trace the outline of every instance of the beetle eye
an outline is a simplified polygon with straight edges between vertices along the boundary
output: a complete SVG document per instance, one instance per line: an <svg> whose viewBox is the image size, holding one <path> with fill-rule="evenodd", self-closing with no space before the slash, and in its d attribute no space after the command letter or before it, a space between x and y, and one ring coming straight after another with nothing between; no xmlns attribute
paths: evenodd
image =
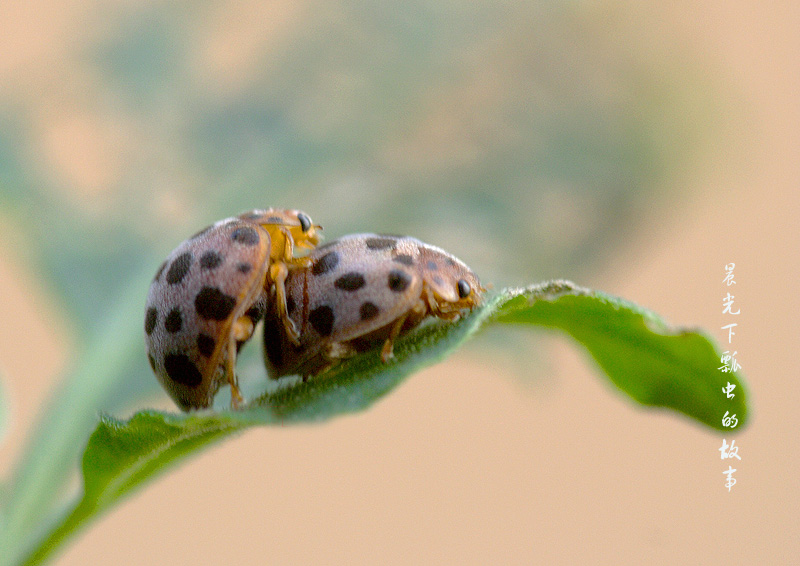
<svg viewBox="0 0 800 566"><path fill-rule="evenodd" d="M309 231L312 226L312 223L310 219L306 214L302 213L298 213L297 217L300 223L301 229L304 233Z"/></svg>
<svg viewBox="0 0 800 566"><path fill-rule="evenodd" d="M459 279L457 283L457 288L458 294L461 299L465 299L470 295L471 291L471 287L467 281L463 279Z"/></svg>

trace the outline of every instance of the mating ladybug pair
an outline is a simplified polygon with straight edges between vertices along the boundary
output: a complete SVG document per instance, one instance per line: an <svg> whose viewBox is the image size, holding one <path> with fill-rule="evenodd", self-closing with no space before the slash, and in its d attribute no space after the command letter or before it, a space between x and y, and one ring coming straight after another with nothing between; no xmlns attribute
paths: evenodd
<svg viewBox="0 0 800 566"><path fill-rule="evenodd" d="M251 211L213 224L180 244L159 268L148 293L145 320L145 338L149 363L164 388L183 410L209 407L220 385L230 384L234 408L242 402L235 373L236 354L241 346L252 337L257 323L264 319L264 359L271 378L299 373L304 379L323 372L341 359L380 346L384 363L391 359L394 340L431 315L452 321L479 303L483 289L471 269L449 253L413 238L368 234L350 235L318 247L318 228L305 213L295 210L268 209ZM306 256L295 256L295 248L312 249Z"/></svg>

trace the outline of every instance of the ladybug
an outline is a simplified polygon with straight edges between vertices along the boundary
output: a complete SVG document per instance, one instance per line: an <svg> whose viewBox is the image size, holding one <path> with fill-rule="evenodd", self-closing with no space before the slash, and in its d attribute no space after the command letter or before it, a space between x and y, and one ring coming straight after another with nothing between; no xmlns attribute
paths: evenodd
<svg viewBox="0 0 800 566"><path fill-rule="evenodd" d="M237 407L242 400L235 373L236 355L241 346L252 337L255 327L266 311L268 299L273 301L276 313L286 312L284 282L290 267L308 265L310 260L303 257L293 258L294 247L311 248L319 242L317 228L305 213L295 210L268 209L252 211L219 221L189 238L172 251L155 275L147 296L144 330L147 354L150 365L161 384L183 411L208 407L220 386L227 382L231 387L232 406ZM290 342L297 340L297 333L287 317L279 314L286 323L282 331Z"/></svg>
<svg viewBox="0 0 800 566"><path fill-rule="evenodd" d="M393 356L393 344L396 338L412 329L429 316L453 321L480 303L484 290L473 270L446 251L411 237L370 234L350 235L316 248L309 255L310 265L291 270L285 282L288 315L300 332L300 344L291 343L277 308L268 307L264 325L264 355L269 374L273 378L299 373L305 379L326 370L342 358L381 346L381 359L386 364Z"/></svg>

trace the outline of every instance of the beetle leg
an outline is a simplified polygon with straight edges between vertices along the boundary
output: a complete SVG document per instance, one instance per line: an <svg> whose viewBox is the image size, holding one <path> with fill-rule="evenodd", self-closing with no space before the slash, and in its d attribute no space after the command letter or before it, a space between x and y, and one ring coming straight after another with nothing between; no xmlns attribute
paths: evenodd
<svg viewBox="0 0 800 566"><path fill-rule="evenodd" d="M288 269L285 263L281 262L277 262L270 265L270 278L275 285L278 316L282 320L287 336L292 343L296 345L300 344L299 334L292 319L289 316L287 311L285 281L288 274Z"/></svg>
<svg viewBox="0 0 800 566"><path fill-rule="evenodd" d="M243 402L243 398L238 387L238 384L234 365L236 358L236 341L235 336L232 336L228 343L228 351L225 363L225 370L231 391L231 405L233 409L238 409Z"/></svg>
<svg viewBox="0 0 800 566"><path fill-rule="evenodd" d="M291 260L292 265L303 267L310 267L312 263L311 257L307 256L303 256L301 257L296 257Z"/></svg>
<svg viewBox="0 0 800 566"><path fill-rule="evenodd" d="M394 357L393 349L393 345L408 317L413 314L419 316L424 316L428 309L427 305L423 299L419 299L415 306L410 309L395 321L391 328L389 336L383 345L381 352L381 359L383 363L387 363L390 359Z"/></svg>
<svg viewBox="0 0 800 566"><path fill-rule="evenodd" d="M323 357L323 363L312 370L305 372L301 375L304 383L311 377L320 375L330 370L339 364L341 360L352 356L356 354L357 350L350 344L342 342L330 342L324 348L321 354Z"/></svg>
<svg viewBox="0 0 800 566"><path fill-rule="evenodd" d="M255 327L252 319L248 316L242 316L233 322L231 330L231 338L228 345L227 357L225 363L225 370L231 389L231 402L232 408L237 409L243 402L243 398L238 387L237 379L234 366L237 353L237 345L245 342L252 337Z"/></svg>
<svg viewBox="0 0 800 566"><path fill-rule="evenodd" d="M232 337L234 342L244 342L250 339L254 331L254 324L252 319L248 316L241 316L232 324Z"/></svg>
<svg viewBox="0 0 800 566"><path fill-rule="evenodd" d="M326 357L333 360L345 359L343 358L351 357L357 353L354 347L349 344L341 342L331 342L326 349Z"/></svg>
<svg viewBox="0 0 800 566"><path fill-rule="evenodd" d="M284 248L282 254L282 258L284 262L290 262L292 258L294 244L294 240L292 236L290 231L285 227L281 227L280 231L281 231L284 241Z"/></svg>

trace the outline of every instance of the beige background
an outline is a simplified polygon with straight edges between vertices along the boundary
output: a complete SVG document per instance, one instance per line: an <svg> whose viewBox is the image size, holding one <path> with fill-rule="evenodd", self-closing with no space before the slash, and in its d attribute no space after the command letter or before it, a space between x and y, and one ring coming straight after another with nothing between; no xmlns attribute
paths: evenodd
<svg viewBox="0 0 800 566"><path fill-rule="evenodd" d="M751 122L738 125L699 170L687 172L684 202L648 212L655 227L610 261L600 280L585 282L649 307L675 323L704 326L720 338L723 264L736 262L736 301L742 312L734 345L752 390L753 418L749 429L729 435L741 449L733 492L724 490L719 437L675 416L639 410L606 386L583 355L564 340L542 336L551 346L552 375L533 386L498 374L499 360L461 355L415 376L371 411L315 427L255 430L208 451L144 489L81 535L56 564L463 563L515 563L790 564L800 555L797 422L800 415L797 354L800 301L794 289L798 277L800 148L800 10L796 3L722 2L683 2L652 16L653 25L664 25L722 69L741 103L751 109ZM5 475L66 357L68 332L43 291L4 241L0 249L0 300L18 326L0 325L0 347L14 422L0 459ZM28 360L26 351L53 352L51 356Z"/></svg>

